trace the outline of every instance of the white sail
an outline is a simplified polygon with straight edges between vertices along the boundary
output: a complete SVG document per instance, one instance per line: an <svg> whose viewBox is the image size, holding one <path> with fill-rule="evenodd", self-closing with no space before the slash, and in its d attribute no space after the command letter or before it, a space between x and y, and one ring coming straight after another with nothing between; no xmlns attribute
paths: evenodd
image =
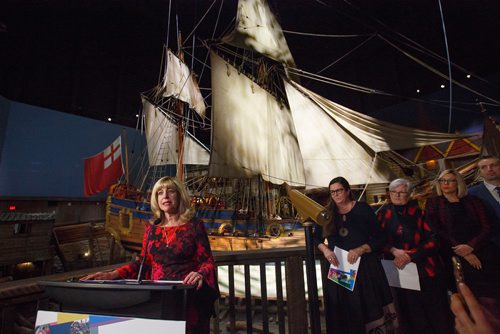
<svg viewBox="0 0 500 334"><path fill-rule="evenodd" d="M149 162L151 166L155 166L171 164L178 164L178 134L177 127L173 121L169 119L167 115L159 108L144 99L143 100L143 111L145 115L145 122L146 136L148 151ZM183 164L208 165L209 157L208 149L203 146L198 140L186 133L183 143Z"/></svg>
<svg viewBox="0 0 500 334"><path fill-rule="evenodd" d="M296 67L282 30L274 15L272 13L266 1L262 0L239 0L236 21L236 25L234 30L223 38L223 42L239 47L245 48L256 51L270 58L285 64L289 67Z"/></svg>
<svg viewBox="0 0 500 334"><path fill-rule="evenodd" d="M169 50L167 50L167 68L162 85L163 91L163 96L168 97L172 96L173 97L189 104L192 109L196 110L201 117L205 117L206 106L197 83L193 78L187 66Z"/></svg>
<svg viewBox="0 0 500 334"><path fill-rule="evenodd" d="M310 187L319 187L326 186L331 179L336 176L344 176L352 184L383 183L387 182L393 177L386 166L380 166L380 161L376 160L374 152L365 144L347 132L328 114L316 104L290 84L285 82L286 91L290 106L303 160L306 178L306 184Z"/></svg>
<svg viewBox="0 0 500 334"><path fill-rule="evenodd" d="M302 160L292 120L290 111L285 105L281 104L271 95L212 51L211 56L212 78L212 139L209 175L213 176L236 177L247 177L261 175L266 180L279 185L284 182L303 185L305 180Z"/></svg>
<svg viewBox="0 0 500 334"><path fill-rule="evenodd" d="M405 127L375 119L333 102L295 83L284 82L302 155L306 174L306 183L310 186L326 185L333 176L344 176L353 184L361 184L389 182L394 177L387 166L376 158L375 153L421 146L454 140L463 136L438 132L425 131L413 128Z"/></svg>
<svg viewBox="0 0 500 334"><path fill-rule="evenodd" d="M427 131L398 125L373 118L331 101L305 88L294 82L295 87L311 98L319 106L344 129L344 132L362 142L368 147L375 152L379 152L404 149L440 143L463 138L463 135L445 133L439 132Z"/></svg>

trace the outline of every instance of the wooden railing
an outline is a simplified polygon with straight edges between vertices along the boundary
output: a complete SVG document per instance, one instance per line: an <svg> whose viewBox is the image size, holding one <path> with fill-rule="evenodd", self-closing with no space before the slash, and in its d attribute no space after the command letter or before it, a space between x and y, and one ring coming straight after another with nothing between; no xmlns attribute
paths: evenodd
<svg viewBox="0 0 500 334"><path fill-rule="evenodd" d="M227 299L226 303L228 318L228 332L233 333L246 329L247 333L257 332L262 333L270 333L270 317L269 302L273 301L277 322L275 327L279 333L308 333L308 326L307 301L305 288L304 271L305 247L289 248L231 252L214 252L215 262L218 267L227 266L228 277L228 294L223 296L219 302L217 315L212 324L214 333L221 333L220 323L221 303ZM244 295L245 321L236 321L236 308L237 290L235 286L235 269L236 265L242 265L244 269ZM260 282L260 296L251 291L251 277L258 277ZM255 310L255 301L260 304L258 311L262 313L260 319L261 324L255 323L253 315ZM268 280L266 269L270 264L274 269L274 280ZM276 290L275 296L269 298L267 290ZM268 286L269 282L276 286ZM219 287L222 281L219 277ZM285 290L282 288L285 281Z"/></svg>
<svg viewBox="0 0 500 334"><path fill-rule="evenodd" d="M225 268L227 272L227 286L221 286L222 278L217 279L223 291L221 299L216 303L216 316L212 322L212 333L280 333L301 334L309 332L309 322L307 310L306 285L304 271L305 247L295 248L269 249L263 250L226 252L215 252L214 256L217 267ZM4 323L10 319L14 319L16 312L20 313L28 307L36 304L47 298L41 287L36 284L37 280L47 280L62 281L70 278L79 277L91 272L105 270L112 270L120 265L116 264L111 266L87 269L59 274L4 283L0 284L0 333L14 333L11 323ZM237 270L243 266L244 289L236 284ZM256 280L261 292L252 291L251 278ZM269 267L273 268L274 280L269 278ZM272 296L267 294L271 289L273 292ZM256 312L260 313L258 317L254 317Z"/></svg>

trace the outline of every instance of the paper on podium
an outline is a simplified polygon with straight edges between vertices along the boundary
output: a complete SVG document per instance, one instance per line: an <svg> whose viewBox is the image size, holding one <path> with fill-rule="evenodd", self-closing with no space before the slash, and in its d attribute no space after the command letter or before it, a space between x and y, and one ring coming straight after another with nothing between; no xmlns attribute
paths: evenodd
<svg viewBox="0 0 500 334"><path fill-rule="evenodd" d="M415 263L411 262L405 265L404 269L398 269L392 260L381 260L386 276L391 287L395 287L408 289L420 291L420 287L419 278L417 267Z"/></svg>
<svg viewBox="0 0 500 334"><path fill-rule="evenodd" d="M184 281L176 280L143 280L139 281L135 279L118 279L116 280L80 280L80 282L85 283L108 283L121 284L119 283L126 284L182 284L183 282Z"/></svg>

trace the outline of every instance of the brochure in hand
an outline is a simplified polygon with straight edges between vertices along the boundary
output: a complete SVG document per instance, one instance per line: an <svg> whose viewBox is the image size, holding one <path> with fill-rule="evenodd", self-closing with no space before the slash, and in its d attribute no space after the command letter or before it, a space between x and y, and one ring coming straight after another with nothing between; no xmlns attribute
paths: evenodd
<svg viewBox="0 0 500 334"><path fill-rule="evenodd" d="M347 289L353 292L355 284L358 268L359 268L360 258L353 264L350 264L347 260L347 256L348 252L340 248L334 247L334 252L339 262L338 266L331 265L328 274L328 278L334 282Z"/></svg>

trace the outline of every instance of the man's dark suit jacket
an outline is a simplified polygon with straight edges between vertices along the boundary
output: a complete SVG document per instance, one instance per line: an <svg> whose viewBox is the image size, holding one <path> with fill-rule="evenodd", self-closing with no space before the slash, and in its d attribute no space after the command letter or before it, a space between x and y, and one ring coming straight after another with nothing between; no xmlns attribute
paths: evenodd
<svg viewBox="0 0 500 334"><path fill-rule="evenodd" d="M474 186L469 189L468 193L481 199L488 209L488 213L491 221L492 229L492 236L491 240L498 246L500 246L500 204L496 200L491 194L484 184L485 183L481 183Z"/></svg>

